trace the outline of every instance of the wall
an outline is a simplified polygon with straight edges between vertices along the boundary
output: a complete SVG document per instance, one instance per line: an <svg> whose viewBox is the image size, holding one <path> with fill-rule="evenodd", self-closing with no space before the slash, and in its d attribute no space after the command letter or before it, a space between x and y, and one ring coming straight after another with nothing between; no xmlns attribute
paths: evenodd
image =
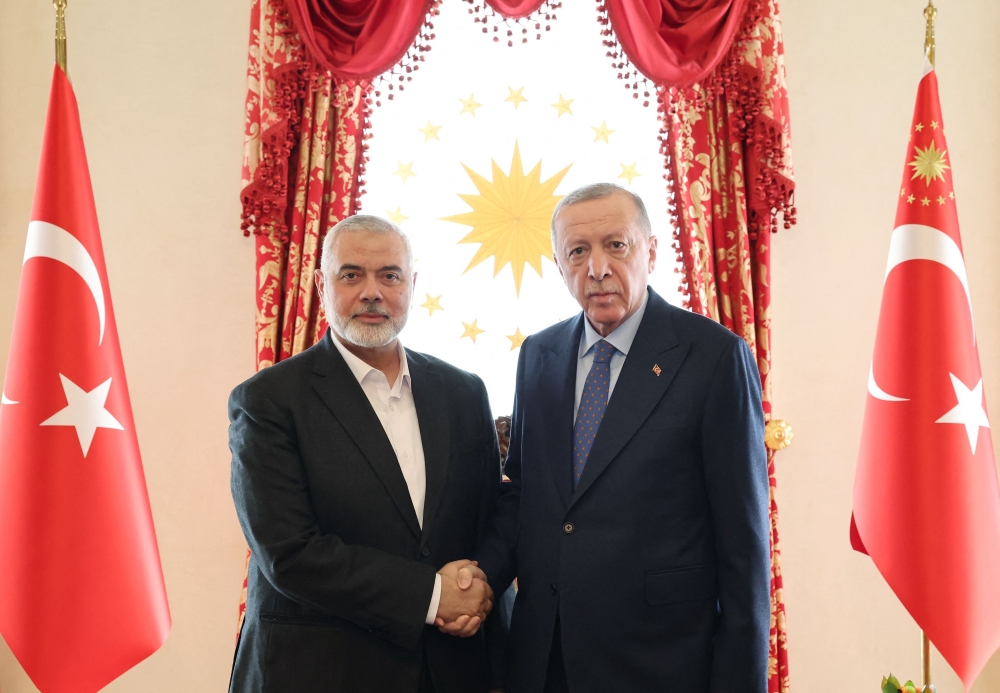
<svg viewBox="0 0 1000 693"><path fill-rule="evenodd" d="M794 425L795 444L777 458L779 494L793 689L810 691L828 680L836 690L876 691L881 675L890 672L916 679L920 676L919 631L867 557L851 551L848 540L853 475L884 272L920 70L924 28L922 0L830 3L799 0L783 4L800 225L774 239L772 308L776 414ZM1000 274L993 270L1000 255L1000 240L995 231L1000 212L997 123L1000 119L1000 48L994 38L1000 23L1000 4L985 2L940 2L937 27L938 78L976 321L978 342L987 395L996 408L1000 394ZM932 660L939 691L959 692L962 685L938 655ZM995 656L973 690L981 693L1000 691L1000 656Z"/></svg>
<svg viewBox="0 0 1000 693"><path fill-rule="evenodd" d="M253 247L238 231L243 108L249 15L247 2L69 2L69 67L78 99L127 374L173 618L172 633L162 650L109 686L109 691L224 691L234 646L238 603L246 550L229 494L226 399L231 387L254 372ZM53 4L42 0L0 0L0 361L5 365L52 69ZM5 646L0 652L0 692L35 691Z"/></svg>
<svg viewBox="0 0 1000 693"><path fill-rule="evenodd" d="M230 387L253 372L253 248L238 232L238 196L248 2L113 3L96 1L69 5L70 67L81 109L118 322L174 621L171 637L160 651L110 686L107 691L223 691L230 666L244 547L228 492L225 399ZM773 303L776 413L795 426L795 444L777 458L793 691L813 691L828 683L838 690L874 690L884 672L919 676L918 631L867 559L850 551L847 536L853 470L884 266L919 69L923 24L920 0L817 2L786 0L783 8L798 183L799 226L774 239ZM939 77L988 396L1000 389L1000 274L989 271L1000 255L995 226L999 213L1000 46L995 41L1000 5L984 0L942 4L938 25ZM0 236L0 362L5 362L51 71L52 5L42 0L0 0ZM35 691L6 648L0 647L0 692ZM1000 692L1000 657L995 657L973 690ZM934 661L941 692L959 691L961 685L939 657Z"/></svg>

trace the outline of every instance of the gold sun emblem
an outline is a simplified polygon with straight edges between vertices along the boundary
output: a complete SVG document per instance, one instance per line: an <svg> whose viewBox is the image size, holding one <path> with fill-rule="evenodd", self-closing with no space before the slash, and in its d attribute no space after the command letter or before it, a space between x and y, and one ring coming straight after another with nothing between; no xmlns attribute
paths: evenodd
<svg viewBox="0 0 1000 693"><path fill-rule="evenodd" d="M923 178L926 186L930 184L932 180L937 179L944 180L944 171L950 167L945 162L946 150L937 150L933 141L925 148L915 147L916 154L913 160L909 164L914 170L911 179Z"/></svg>
<svg viewBox="0 0 1000 693"><path fill-rule="evenodd" d="M550 237L550 219L555 206L562 197L552 194L571 166L568 166L545 181L540 180L541 160L525 175L516 141L509 175L502 171L496 162L492 162L492 182L462 164L480 194L476 195L459 194L460 198L472 208L472 212L446 217L443 220L470 226L473 230L458 242L481 244L465 271L466 272L492 256L494 260L494 278L507 263L511 265L516 291L519 295L525 265L530 265L538 275L542 275L542 257L552 257L552 247Z"/></svg>

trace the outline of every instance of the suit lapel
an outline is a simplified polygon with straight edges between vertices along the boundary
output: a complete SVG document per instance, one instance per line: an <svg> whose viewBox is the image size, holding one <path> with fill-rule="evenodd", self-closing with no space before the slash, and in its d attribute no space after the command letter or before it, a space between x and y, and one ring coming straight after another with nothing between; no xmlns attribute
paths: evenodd
<svg viewBox="0 0 1000 693"><path fill-rule="evenodd" d="M428 540L446 485L450 452L450 430L448 414L448 400L442 376L427 365L427 361L418 355L411 355L408 351L408 360L411 378L411 386L418 418L426 472L426 490L421 544L422 549Z"/></svg>
<svg viewBox="0 0 1000 693"><path fill-rule="evenodd" d="M548 460L553 479L564 505L568 507L573 492L572 445L576 376L580 337L583 329L583 313L576 320L569 323L567 335L554 339L552 345L542 345L540 377L551 385L539 387L538 412L547 420L536 429L541 431L544 442L545 456Z"/></svg>
<svg viewBox="0 0 1000 693"><path fill-rule="evenodd" d="M381 423L356 378L331 340L332 336L328 331L319 344L313 370L313 387L326 406L337 419L371 465L394 502L407 525L416 537L420 537L420 527L407 486L394 451Z"/></svg>
<svg viewBox="0 0 1000 693"><path fill-rule="evenodd" d="M689 346L680 344L673 329L668 307L658 295L650 291L649 303L619 376L580 480L570 502L570 507L582 496L632 438L664 395L686 355ZM654 366L658 367L659 372L654 371Z"/></svg>

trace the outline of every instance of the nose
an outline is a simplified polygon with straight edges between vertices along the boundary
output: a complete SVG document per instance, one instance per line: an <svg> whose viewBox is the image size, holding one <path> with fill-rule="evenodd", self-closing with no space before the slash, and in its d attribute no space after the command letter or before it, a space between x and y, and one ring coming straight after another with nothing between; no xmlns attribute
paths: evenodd
<svg viewBox="0 0 1000 693"><path fill-rule="evenodd" d="M588 263L588 273L590 278L595 281L601 281L611 275L611 268L606 254L600 248L591 253Z"/></svg>
<svg viewBox="0 0 1000 693"><path fill-rule="evenodd" d="M382 301L381 287L376 276L369 274L366 278L362 286L359 298L362 301L367 303L374 302Z"/></svg>

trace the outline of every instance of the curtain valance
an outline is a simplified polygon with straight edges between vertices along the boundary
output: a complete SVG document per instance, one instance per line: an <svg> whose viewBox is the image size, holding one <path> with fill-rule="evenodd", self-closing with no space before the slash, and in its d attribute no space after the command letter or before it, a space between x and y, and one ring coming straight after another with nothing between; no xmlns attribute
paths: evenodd
<svg viewBox="0 0 1000 693"><path fill-rule="evenodd" d="M390 70L404 58L412 47L431 7L432 0L286 0L288 9L303 44L313 60L337 79L357 81L369 80Z"/></svg>
<svg viewBox="0 0 1000 693"><path fill-rule="evenodd" d="M606 0L605 5L613 30L630 60L646 78L658 85L673 87L689 86L708 77L727 53L740 26L747 0Z"/></svg>

